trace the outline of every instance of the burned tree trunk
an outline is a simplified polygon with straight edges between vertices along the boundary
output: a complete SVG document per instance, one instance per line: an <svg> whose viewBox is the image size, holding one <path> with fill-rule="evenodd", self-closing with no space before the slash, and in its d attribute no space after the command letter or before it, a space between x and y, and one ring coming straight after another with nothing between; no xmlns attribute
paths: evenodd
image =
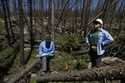
<svg viewBox="0 0 125 83"><path fill-rule="evenodd" d="M10 12L8 0L1 0L3 10L4 14L5 28L7 33L6 37L7 36L9 46L13 46L12 45L15 41L15 36L12 25L10 16Z"/></svg>
<svg viewBox="0 0 125 83"><path fill-rule="evenodd" d="M19 11L19 21L20 35L20 62L23 66L25 63L24 50L24 24L23 19L24 21L23 17L24 19L23 13L23 9L22 0L20 0L18 1Z"/></svg>
<svg viewBox="0 0 125 83"><path fill-rule="evenodd" d="M125 79L125 64L119 64L116 66L108 66L97 68L91 69L87 69L80 71L64 72L55 73L44 75L46 76L36 77L36 80L41 82L50 81L55 81L53 82L58 81L97 81L106 79L109 80L116 80Z"/></svg>
<svg viewBox="0 0 125 83"><path fill-rule="evenodd" d="M7 21L7 17L6 12L7 14L6 10L5 3L3 0L1 0L2 5L4 14L5 27L7 34L8 44L11 45L10 41L11 39L10 38L10 34L9 36L10 33L8 27Z"/></svg>
<svg viewBox="0 0 125 83"><path fill-rule="evenodd" d="M51 24L52 36L53 41L54 39L55 30L54 25L54 0L52 0L51 5Z"/></svg>
<svg viewBox="0 0 125 83"><path fill-rule="evenodd" d="M29 0L28 4L29 2L29 14L30 20L30 24L28 28L29 28L30 38L30 49L25 61L25 64L27 64L27 62L28 62L30 58L32 53L34 40L33 33L33 27L32 14L32 0Z"/></svg>
<svg viewBox="0 0 125 83"><path fill-rule="evenodd" d="M10 12L11 14L9 7L9 1L8 0L4 0L6 1L6 5L5 3L6 7L7 14L8 18L7 16L8 22L9 27L8 27L10 30L11 42L12 45L16 40L15 38L14 29L12 25L11 18Z"/></svg>

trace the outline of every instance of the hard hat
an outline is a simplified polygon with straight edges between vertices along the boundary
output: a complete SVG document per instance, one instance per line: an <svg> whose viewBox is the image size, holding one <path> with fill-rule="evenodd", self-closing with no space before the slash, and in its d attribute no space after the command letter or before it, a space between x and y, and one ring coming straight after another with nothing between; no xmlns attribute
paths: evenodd
<svg viewBox="0 0 125 83"><path fill-rule="evenodd" d="M97 19L93 22L97 22L103 25L103 23L102 19Z"/></svg>

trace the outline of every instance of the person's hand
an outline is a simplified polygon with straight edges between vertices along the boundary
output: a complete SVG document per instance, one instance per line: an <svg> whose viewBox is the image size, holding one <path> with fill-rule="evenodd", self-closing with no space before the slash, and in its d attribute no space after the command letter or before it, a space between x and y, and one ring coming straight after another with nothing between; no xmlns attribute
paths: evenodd
<svg viewBox="0 0 125 83"><path fill-rule="evenodd" d="M97 46L92 46L93 49L97 48L95 47Z"/></svg>

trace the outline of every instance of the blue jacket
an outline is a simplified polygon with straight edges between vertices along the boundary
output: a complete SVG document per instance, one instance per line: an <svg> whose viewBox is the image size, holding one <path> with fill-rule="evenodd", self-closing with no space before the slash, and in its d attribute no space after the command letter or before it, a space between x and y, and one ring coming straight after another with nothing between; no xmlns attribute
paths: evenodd
<svg viewBox="0 0 125 83"><path fill-rule="evenodd" d="M50 46L48 49L46 46L46 41L45 40L41 42L39 46L39 55L40 57L45 56L52 56L55 50L55 46L53 41L51 41Z"/></svg>
<svg viewBox="0 0 125 83"><path fill-rule="evenodd" d="M112 42L113 41L113 37L109 34L109 32L101 28L99 32L98 33L98 41L96 45L97 45L97 49L96 47L97 51L97 55L103 55L105 51L104 46ZM91 35L92 34L88 34L86 38L86 43L90 44L89 37L87 37Z"/></svg>

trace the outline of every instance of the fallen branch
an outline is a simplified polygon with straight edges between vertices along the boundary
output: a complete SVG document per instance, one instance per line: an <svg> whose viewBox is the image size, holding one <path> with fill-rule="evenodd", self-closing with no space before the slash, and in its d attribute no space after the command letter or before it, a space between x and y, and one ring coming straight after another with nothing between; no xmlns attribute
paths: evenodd
<svg viewBox="0 0 125 83"><path fill-rule="evenodd" d="M15 83L21 79L24 75L28 74L31 70L39 61L39 59L36 59L32 64L28 66L23 70L20 71L12 77L10 78L11 79L6 82L7 83Z"/></svg>

